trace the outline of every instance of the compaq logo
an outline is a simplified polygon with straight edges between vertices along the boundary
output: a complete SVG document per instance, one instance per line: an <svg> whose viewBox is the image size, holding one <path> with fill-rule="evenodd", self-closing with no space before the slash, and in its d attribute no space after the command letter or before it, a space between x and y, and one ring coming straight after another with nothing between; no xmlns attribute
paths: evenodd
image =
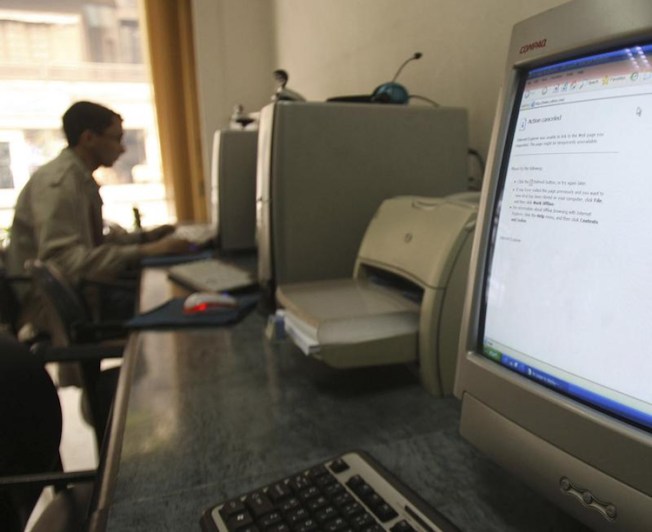
<svg viewBox="0 0 652 532"><path fill-rule="evenodd" d="M520 54L524 54L536 49L545 47L547 42L547 39L543 39L527 44L521 47L519 51Z"/></svg>

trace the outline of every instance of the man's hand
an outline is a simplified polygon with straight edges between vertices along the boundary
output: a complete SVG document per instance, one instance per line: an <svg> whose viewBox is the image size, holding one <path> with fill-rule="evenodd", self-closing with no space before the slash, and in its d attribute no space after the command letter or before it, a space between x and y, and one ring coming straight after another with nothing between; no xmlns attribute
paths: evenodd
<svg viewBox="0 0 652 532"><path fill-rule="evenodd" d="M184 239L168 237L166 238L162 238L156 241L145 244L141 244L139 248L142 256L154 256L178 254L189 253L193 252L195 247L192 243Z"/></svg>
<svg viewBox="0 0 652 532"><path fill-rule="evenodd" d="M143 232L144 240L146 242L154 242L159 240L171 234L176 230L175 226L166 224L154 228Z"/></svg>

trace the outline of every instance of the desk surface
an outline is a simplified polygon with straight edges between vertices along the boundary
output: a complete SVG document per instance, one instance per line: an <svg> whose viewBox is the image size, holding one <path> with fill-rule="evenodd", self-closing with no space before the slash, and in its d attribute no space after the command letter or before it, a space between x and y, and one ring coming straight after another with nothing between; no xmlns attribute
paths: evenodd
<svg viewBox="0 0 652 532"><path fill-rule="evenodd" d="M177 331L141 332L133 339L125 359L119 400L116 408L110 452L115 461L104 479L108 531L172 531L199 530L198 519L206 507L263 485L350 449L365 449L464 531L569 531L584 528L481 455L458 435L459 404L455 398L436 399L424 391L411 371L405 366L337 371L306 357L291 344L269 344L262 333L266 319L255 311L237 325L213 329L189 329ZM162 272L153 270L143 278L143 302L147 308L167 296L169 288Z"/></svg>

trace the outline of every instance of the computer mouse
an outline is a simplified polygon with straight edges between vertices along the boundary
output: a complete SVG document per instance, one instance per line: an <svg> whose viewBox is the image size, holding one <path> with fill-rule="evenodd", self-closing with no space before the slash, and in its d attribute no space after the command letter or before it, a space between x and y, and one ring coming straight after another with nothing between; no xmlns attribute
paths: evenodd
<svg viewBox="0 0 652 532"><path fill-rule="evenodd" d="M237 299L227 294L223 294L212 292L197 292L188 296L184 301L183 310L184 314L202 314L230 308L236 308L238 305Z"/></svg>

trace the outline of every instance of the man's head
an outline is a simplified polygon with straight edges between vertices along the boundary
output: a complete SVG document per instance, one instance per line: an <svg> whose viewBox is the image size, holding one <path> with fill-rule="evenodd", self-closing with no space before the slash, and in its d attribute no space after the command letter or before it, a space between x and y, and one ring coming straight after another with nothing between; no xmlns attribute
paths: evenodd
<svg viewBox="0 0 652 532"><path fill-rule="evenodd" d="M91 102L81 101L73 104L63 115L63 128L69 147L73 149L93 171L100 166L110 167L125 150L122 141L123 132L122 125L122 117L117 113L101 105Z"/></svg>

